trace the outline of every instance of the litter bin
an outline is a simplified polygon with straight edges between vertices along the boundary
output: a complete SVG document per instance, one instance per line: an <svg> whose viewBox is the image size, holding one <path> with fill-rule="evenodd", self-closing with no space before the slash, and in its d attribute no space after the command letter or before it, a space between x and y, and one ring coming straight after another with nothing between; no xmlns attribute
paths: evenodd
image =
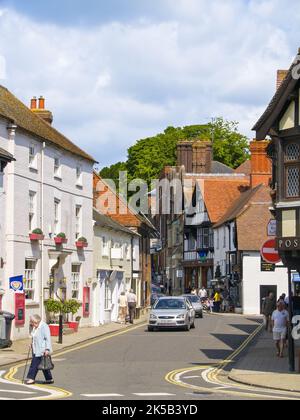
<svg viewBox="0 0 300 420"><path fill-rule="evenodd" d="M11 338L12 322L16 316L8 312L0 312L0 349L12 347L12 344Z"/></svg>

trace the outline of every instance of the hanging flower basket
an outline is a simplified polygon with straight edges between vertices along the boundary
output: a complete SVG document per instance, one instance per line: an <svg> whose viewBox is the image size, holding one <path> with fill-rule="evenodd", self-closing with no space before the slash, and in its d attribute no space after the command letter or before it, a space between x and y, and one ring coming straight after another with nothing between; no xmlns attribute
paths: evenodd
<svg viewBox="0 0 300 420"><path fill-rule="evenodd" d="M67 239L65 234L63 233L61 233L57 235L54 239L56 245L60 245L65 244L68 242L68 239Z"/></svg>
<svg viewBox="0 0 300 420"><path fill-rule="evenodd" d="M37 229L35 230L31 233L29 235L30 241L40 241L44 240L44 235L41 229Z"/></svg>
<svg viewBox="0 0 300 420"><path fill-rule="evenodd" d="M86 238L82 237L81 239L80 237L76 243L76 247L79 249L82 249L88 247L88 243Z"/></svg>

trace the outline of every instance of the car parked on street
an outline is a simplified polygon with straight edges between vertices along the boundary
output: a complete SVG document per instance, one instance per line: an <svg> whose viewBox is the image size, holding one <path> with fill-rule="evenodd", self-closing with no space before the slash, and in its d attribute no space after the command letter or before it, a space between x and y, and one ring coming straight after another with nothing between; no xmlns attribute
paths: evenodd
<svg viewBox="0 0 300 420"><path fill-rule="evenodd" d="M193 307L195 311L196 315L196 317L203 318L203 307L200 296L194 295L184 295L183 297L187 298L189 300Z"/></svg>
<svg viewBox="0 0 300 420"><path fill-rule="evenodd" d="M151 307L153 307L157 300L163 297L165 297L165 295L159 292L153 292L151 295Z"/></svg>
<svg viewBox="0 0 300 420"><path fill-rule="evenodd" d="M148 331L152 331L165 328L170 329L183 329L188 331L192 328L195 328L195 311L193 307L188 299L184 297L162 297L155 303L150 313L150 315L148 327Z"/></svg>

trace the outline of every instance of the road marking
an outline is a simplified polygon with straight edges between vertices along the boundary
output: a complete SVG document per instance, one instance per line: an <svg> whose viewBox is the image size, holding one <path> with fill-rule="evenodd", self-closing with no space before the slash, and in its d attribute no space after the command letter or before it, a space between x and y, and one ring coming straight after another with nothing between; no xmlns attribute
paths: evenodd
<svg viewBox="0 0 300 420"><path fill-rule="evenodd" d="M149 323L145 322L134 327L131 327L125 330L120 331L115 333L109 334L107 336L96 339L89 340L87 343L80 345L74 346L67 350L55 353L54 356L58 357L73 352L80 350L110 339L118 336L126 334L134 330L147 326ZM48 387L36 385L34 387L40 391L48 392L52 394L47 397L43 397L35 398L41 400L62 399L70 397L73 395L70 391L55 387ZM5 378L9 384L17 384L22 385L21 381L15 379L15 376L18 372L18 370L26 365L26 362L21 362L23 363L18 364L9 370L9 371L5 376ZM31 386L32 390L34 388ZM0 376L1 378L1 371Z"/></svg>
<svg viewBox="0 0 300 420"><path fill-rule="evenodd" d="M102 398L119 397L124 397L124 395L120 394L82 394L80 395L85 397L92 398Z"/></svg>
<svg viewBox="0 0 300 420"><path fill-rule="evenodd" d="M187 376L182 379L191 379L200 378L200 376Z"/></svg>
<svg viewBox="0 0 300 420"><path fill-rule="evenodd" d="M12 398L0 398L0 400L6 400L4 401L15 400L16 402L16 399Z"/></svg>
<svg viewBox="0 0 300 420"><path fill-rule="evenodd" d="M176 396L176 394L164 393L133 393L133 395L143 397L149 397L162 396L160 397L165 396Z"/></svg>
<svg viewBox="0 0 300 420"><path fill-rule="evenodd" d="M225 366L233 361L249 344L262 329L264 325L260 325L242 344L239 348L234 351L235 352L222 362L218 364L217 368L212 365L207 367L206 371L202 373L203 378L207 377L206 382L216 385L221 385L219 389L213 388L207 388L189 384L182 381L181 378L182 378L189 373L197 371L203 370L203 366L199 368L199 367L180 369L173 371L166 375L165 380L174 385L202 392L208 392L226 395L231 395L244 397L264 399L295 400L300 399L300 393L284 392L274 390L258 389L254 387L236 385L236 386L231 383L221 381L218 377ZM240 389L241 391L231 391L229 388L234 389ZM251 393L242 391L242 390L247 391L251 391Z"/></svg>
<svg viewBox="0 0 300 420"><path fill-rule="evenodd" d="M0 389L0 392L20 394L31 395L36 394L36 392L23 391L11 390L4 390Z"/></svg>

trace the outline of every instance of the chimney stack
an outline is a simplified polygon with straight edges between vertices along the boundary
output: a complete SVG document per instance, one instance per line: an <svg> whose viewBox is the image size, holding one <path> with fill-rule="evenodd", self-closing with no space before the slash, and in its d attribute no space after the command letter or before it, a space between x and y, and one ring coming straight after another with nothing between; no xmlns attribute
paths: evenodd
<svg viewBox="0 0 300 420"><path fill-rule="evenodd" d="M267 155L267 148L269 144L269 141L260 141L254 140L250 143L251 161L251 187L254 188L259 185L262 184L269 186L272 175L272 165L270 160Z"/></svg>
<svg viewBox="0 0 300 420"><path fill-rule="evenodd" d="M177 165L180 166L184 166L185 168L186 173L192 173L193 169L193 145L191 141L182 141L177 144Z"/></svg>
<svg viewBox="0 0 300 420"><path fill-rule="evenodd" d="M193 143L193 173L197 173L201 174L206 173L211 173L213 154L212 142L210 141L198 140Z"/></svg>
<svg viewBox="0 0 300 420"><path fill-rule="evenodd" d="M288 73L288 70L278 70L277 73L277 86L276 84L277 91L286 77Z"/></svg>
<svg viewBox="0 0 300 420"><path fill-rule="evenodd" d="M36 97L34 97L31 99L31 103L30 108L32 112L33 112L45 121L50 125L52 124L53 120L53 116L51 112L45 109L45 100L43 96L40 96L38 100L38 102ZM38 103L38 108L37 105L37 101Z"/></svg>

